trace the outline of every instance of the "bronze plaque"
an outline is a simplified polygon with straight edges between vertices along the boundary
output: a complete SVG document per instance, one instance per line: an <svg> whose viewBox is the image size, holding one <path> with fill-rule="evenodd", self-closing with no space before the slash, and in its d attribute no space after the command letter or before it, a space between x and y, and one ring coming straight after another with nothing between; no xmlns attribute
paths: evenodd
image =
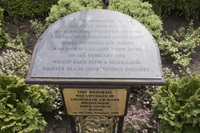
<svg viewBox="0 0 200 133"><path fill-rule="evenodd" d="M73 88L67 88L63 89L64 100L65 102L67 113L70 115L78 115L97 116L123 116L125 112L126 103L127 95L127 90L125 89L101 89L97 88L93 89Z"/></svg>

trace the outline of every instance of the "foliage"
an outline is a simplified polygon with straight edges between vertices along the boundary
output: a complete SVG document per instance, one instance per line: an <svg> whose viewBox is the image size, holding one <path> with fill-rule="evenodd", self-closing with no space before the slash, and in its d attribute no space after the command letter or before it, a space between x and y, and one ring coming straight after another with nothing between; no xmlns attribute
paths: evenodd
<svg viewBox="0 0 200 133"><path fill-rule="evenodd" d="M8 48L10 48L21 51L25 51L23 43L22 44L21 39L18 35L16 38L17 39L11 39L13 40L8 42L4 45ZM19 39L21 40L18 40ZM19 41L21 42L18 42Z"/></svg>
<svg viewBox="0 0 200 133"><path fill-rule="evenodd" d="M200 75L197 75L193 77L184 77L178 81L168 80L167 79L166 86L157 88L157 92L153 97L154 104L153 105L154 110L156 114L160 120L160 123L161 131L165 133L196 133L200 131L200 79Z"/></svg>
<svg viewBox="0 0 200 133"><path fill-rule="evenodd" d="M167 67L163 67L164 77L164 79L167 79L165 80L169 79L178 80L179 78L179 76L174 73L173 70Z"/></svg>
<svg viewBox="0 0 200 133"><path fill-rule="evenodd" d="M137 132L145 133L152 132L150 133L156 132L156 129L157 125L155 119L153 115L153 112L147 108L143 109L135 107L137 106L132 105L131 106L126 116L125 115L124 124L124 133L139 133Z"/></svg>
<svg viewBox="0 0 200 133"><path fill-rule="evenodd" d="M5 34L5 30L3 28L3 15L4 11L1 7L0 9L0 48L2 48L8 40L9 36L6 32Z"/></svg>
<svg viewBox="0 0 200 133"><path fill-rule="evenodd" d="M0 0L0 6L5 9L5 11L8 15L9 16L13 18L21 17L25 17L32 18L38 16L43 16L49 11L50 7L58 1L59 0L33 0L35 1L29 0L11 0L13 1L7 0Z"/></svg>
<svg viewBox="0 0 200 133"><path fill-rule="evenodd" d="M23 51L10 50L6 50L8 51L2 53L2 60L0 60L0 69L4 75L5 74L11 76L17 76L21 78L25 78L26 75L29 67L30 59L30 55L29 55ZM59 115L59 111L63 105L63 103L59 88L57 86L53 86L41 85L40 86L48 91L49 96L52 100L51 108L54 110L55 116L55 117L60 118L61 118Z"/></svg>
<svg viewBox="0 0 200 133"><path fill-rule="evenodd" d="M134 0L134 2L131 0L110 0L109 3L109 9L113 10L118 11L131 16L137 20L145 26L151 33L155 38L156 39L160 38L162 29L162 22L157 15L153 12L152 7L149 3L145 2L143 2L140 0Z"/></svg>
<svg viewBox="0 0 200 133"><path fill-rule="evenodd" d="M189 18L196 19L198 20L200 15L200 1L198 0L189 1L187 0L178 0L177 3L177 5L176 6L180 13L180 15L184 14L186 17L186 18L191 19Z"/></svg>
<svg viewBox="0 0 200 133"><path fill-rule="evenodd" d="M2 47L5 40L4 39L4 32L2 28L3 16L3 12L4 10L0 8L0 49Z"/></svg>
<svg viewBox="0 0 200 133"><path fill-rule="evenodd" d="M10 76L11 75L15 75L20 77L23 78L25 77L29 66L30 60L30 56L23 51L19 51L7 50L7 51L2 53L2 60L0 62L0 68L4 75L5 74Z"/></svg>
<svg viewBox="0 0 200 133"><path fill-rule="evenodd" d="M44 32L47 27L46 25L39 21L40 20L34 19L36 20L30 20L31 26L31 27L35 33L36 37L37 38L41 37L40 36L43 32L43 30Z"/></svg>
<svg viewBox="0 0 200 133"><path fill-rule="evenodd" d="M173 63L176 64L180 65L181 67L186 68L190 63L191 59L190 55L195 52L195 49L198 44L199 46L200 40L200 28L199 28L195 30L193 27L193 23L192 21L187 29L183 27L179 28L178 33L177 31L173 31L173 36L169 35L166 35L163 40L160 40L159 43L159 47L161 51L161 54L164 55L171 56L173 59Z"/></svg>
<svg viewBox="0 0 200 133"><path fill-rule="evenodd" d="M97 8L101 8L102 6L101 1L95 0L59 0L57 5L53 5L50 10L49 16L46 19L47 24L48 26L54 22L62 17L63 17L71 13L83 10Z"/></svg>
<svg viewBox="0 0 200 133"><path fill-rule="evenodd" d="M16 51L16 49L14 50L7 50L7 51L2 53L2 58L0 61L0 69L4 75L5 74L11 76L15 75L21 78L25 78L26 75L29 67L30 59L30 55L29 55L23 51ZM52 104L51 108L54 110L55 116L55 117L60 118L61 118L59 115L59 110L63 105L63 103L59 88L56 86L52 86L42 85L39 87L41 87L47 90L49 95L52 100Z"/></svg>
<svg viewBox="0 0 200 133"><path fill-rule="evenodd" d="M144 106L144 107L148 107L150 110L153 102L152 99L152 95L154 95L156 91L155 91L157 87L158 86L154 86L150 85L152 86L145 86L146 89L144 91L142 95L142 99L139 99L143 102Z"/></svg>
<svg viewBox="0 0 200 133"><path fill-rule="evenodd" d="M17 30L16 33L16 35L14 39L9 37L7 37L7 42L5 43L5 47L8 49L12 49L20 51L25 51L30 53L33 51L30 51L30 47L29 49L27 45L29 44L28 39L30 39L30 37L28 33L27 32L21 33Z"/></svg>
<svg viewBox="0 0 200 133"><path fill-rule="evenodd" d="M8 33L7 34L3 28L3 23L2 25L3 17L3 12L4 10L0 8L0 48L2 48L4 46L15 49L19 50L24 51L24 47L23 43L27 43L27 39L28 35L27 33L24 33L23 37L22 35L21 37L17 31L17 35L15 39L11 39L11 38Z"/></svg>
<svg viewBox="0 0 200 133"><path fill-rule="evenodd" d="M152 100L151 98L155 91L156 86L149 86L145 85L147 86L135 86L131 88L131 92L129 98L129 105L134 105L141 108L149 108L149 109L151 108Z"/></svg>
<svg viewBox="0 0 200 133"><path fill-rule="evenodd" d="M45 86L45 87L48 91L50 94L50 95L52 98L54 102L53 106L51 107L55 110L61 108L62 104L63 105L62 101L62 97L60 93L60 88L59 90L58 86L54 86L50 85L52 86Z"/></svg>
<svg viewBox="0 0 200 133"><path fill-rule="evenodd" d="M186 17L187 18L197 19L198 21L200 14L200 1L198 0L194 0L190 1L186 0L145 0L143 1L147 1L153 5L153 8L156 13L161 16L164 16L167 12L167 16L169 14L174 14L174 12L179 14L182 15L184 14Z"/></svg>
<svg viewBox="0 0 200 133"><path fill-rule="evenodd" d="M0 8L0 27L3 21L3 17L4 9Z"/></svg>
<svg viewBox="0 0 200 133"><path fill-rule="evenodd" d="M43 88L39 88L38 86L29 85L25 84L23 79L20 79L16 77L3 75L0 75L0 132L3 133L36 133L41 132L46 124L46 123L41 113L42 112L51 110L51 100L49 96L47 91Z"/></svg>
<svg viewBox="0 0 200 133"><path fill-rule="evenodd" d="M175 10L176 6L177 5L173 3L176 3L176 0L145 0L143 1L148 1L151 5L152 3L153 9L157 15L162 16L164 16L170 14Z"/></svg>
<svg viewBox="0 0 200 133"><path fill-rule="evenodd" d="M63 106L63 100L61 95L60 90L57 85L45 85L44 87L48 92L52 100L52 107L55 117L55 118L60 119L62 119L61 115L60 117L61 112L62 111L60 111Z"/></svg>

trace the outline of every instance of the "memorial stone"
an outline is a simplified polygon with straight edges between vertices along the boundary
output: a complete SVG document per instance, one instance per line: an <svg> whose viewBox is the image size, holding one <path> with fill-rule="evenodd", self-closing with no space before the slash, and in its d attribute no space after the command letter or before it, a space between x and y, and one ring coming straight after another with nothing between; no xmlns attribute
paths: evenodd
<svg viewBox="0 0 200 133"><path fill-rule="evenodd" d="M152 36L146 28L136 20L128 16L118 12L107 10L94 9L96 10L87 10L73 13L62 18L57 21L48 28L39 39L35 47L29 71L27 75L27 83L62 84L99 84L104 84L109 85L116 84L124 85L147 84L163 84L164 82L162 69L159 50L156 42Z"/></svg>
<svg viewBox="0 0 200 133"><path fill-rule="evenodd" d="M143 84L145 85L150 84L160 85L158 84L164 84L161 60L157 44L153 37L145 27L136 20L124 14L118 12L107 10L93 9L95 10L86 10L70 14L60 19L50 26L42 35L39 39L34 49L32 59L26 80L27 83L52 84L58 84L61 90L67 113L70 115L70 120L72 132L75 133L76 131L75 121L72 115L81 116L99 116L104 117L109 116L118 116L119 118L117 133L122 133L123 119L127 111L127 105L131 86ZM113 132L115 129L116 123L113 121Z"/></svg>

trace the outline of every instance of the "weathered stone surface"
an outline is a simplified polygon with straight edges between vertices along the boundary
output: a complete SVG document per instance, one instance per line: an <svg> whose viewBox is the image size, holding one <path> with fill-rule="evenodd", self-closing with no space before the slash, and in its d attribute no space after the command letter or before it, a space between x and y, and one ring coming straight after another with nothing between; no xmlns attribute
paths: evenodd
<svg viewBox="0 0 200 133"><path fill-rule="evenodd" d="M36 82L47 81L55 82L59 83L59 81L66 82L71 81L69 82L77 81L77 79L83 79L88 82L100 79L104 82L108 79L119 80L122 82L129 80L128 82L138 80L137 82L142 79L142 82L154 82L154 80L163 83L162 70L159 51L156 43L152 36L144 26L134 19L121 13L107 10L87 10L74 13L66 16L62 18L49 27L43 34L38 41L35 47L30 69L27 78L27 82L32 81Z"/></svg>

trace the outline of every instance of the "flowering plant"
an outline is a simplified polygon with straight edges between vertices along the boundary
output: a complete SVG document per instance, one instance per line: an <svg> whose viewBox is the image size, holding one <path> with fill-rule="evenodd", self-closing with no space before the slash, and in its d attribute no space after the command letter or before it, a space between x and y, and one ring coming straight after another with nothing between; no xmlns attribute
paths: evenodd
<svg viewBox="0 0 200 133"><path fill-rule="evenodd" d="M0 61L0 69L4 75L5 74L11 76L15 75L19 77L23 78L25 77L28 70L30 59L30 55L29 55L23 51L17 51L11 50L7 50L7 51L2 53L2 57Z"/></svg>
<svg viewBox="0 0 200 133"><path fill-rule="evenodd" d="M123 131L126 133L156 133L157 131L157 123L154 116L152 111L150 109L146 108L144 109L138 108L134 105L131 105L129 110L126 116L125 115L124 124L123 128L124 127Z"/></svg>

